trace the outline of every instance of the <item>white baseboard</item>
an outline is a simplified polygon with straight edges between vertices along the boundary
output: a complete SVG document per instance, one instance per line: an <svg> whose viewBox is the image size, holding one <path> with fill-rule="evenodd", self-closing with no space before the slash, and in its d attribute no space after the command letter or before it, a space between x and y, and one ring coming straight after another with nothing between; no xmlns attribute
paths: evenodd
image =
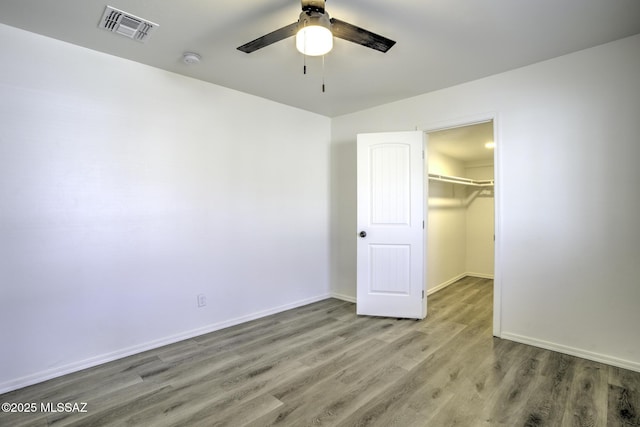
<svg viewBox="0 0 640 427"><path fill-rule="evenodd" d="M557 352L610 365L637 372L640 372L640 363L617 358L613 356L592 352L582 349L567 346L534 338L506 332L502 332L501 338Z"/></svg>
<svg viewBox="0 0 640 427"><path fill-rule="evenodd" d="M80 361L38 372L34 374L0 383L0 394L1 394L71 373L96 366L146 351L154 349L205 334L281 312L330 298L333 295L325 294L291 303L232 319L166 337L93 357Z"/></svg>
<svg viewBox="0 0 640 427"><path fill-rule="evenodd" d="M463 273L437 285L437 286L427 290L427 296L428 296L439 291L444 289L459 280L465 277L466 277L466 273Z"/></svg>
<svg viewBox="0 0 640 427"><path fill-rule="evenodd" d="M356 297L354 297L338 293L331 293L331 297L334 298L345 301L353 303L356 303Z"/></svg>
<svg viewBox="0 0 640 427"><path fill-rule="evenodd" d="M466 274L465 272L465 276L475 277L480 278L489 279L493 280L495 275L482 273L471 272L467 272Z"/></svg>

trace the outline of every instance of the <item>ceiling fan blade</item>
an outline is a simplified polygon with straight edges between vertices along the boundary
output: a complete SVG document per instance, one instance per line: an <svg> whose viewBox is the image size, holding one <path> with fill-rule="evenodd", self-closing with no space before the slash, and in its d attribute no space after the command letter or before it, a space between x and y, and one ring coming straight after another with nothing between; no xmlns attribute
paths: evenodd
<svg viewBox="0 0 640 427"><path fill-rule="evenodd" d="M272 44L292 36L296 34L298 22L288 25L256 39L241 46L236 49L246 53L250 53Z"/></svg>
<svg viewBox="0 0 640 427"><path fill-rule="evenodd" d="M331 18L331 29L334 36L339 38L359 44L363 46L383 52L387 52L396 42L387 38L364 29L335 18Z"/></svg>

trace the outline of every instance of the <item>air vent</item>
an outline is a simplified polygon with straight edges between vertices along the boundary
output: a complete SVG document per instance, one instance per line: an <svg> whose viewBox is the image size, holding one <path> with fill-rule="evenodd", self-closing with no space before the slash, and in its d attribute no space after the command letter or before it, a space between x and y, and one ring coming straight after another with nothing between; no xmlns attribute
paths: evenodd
<svg viewBox="0 0 640 427"><path fill-rule="evenodd" d="M107 5L100 22L99 27L104 29L127 37L142 42L146 42L152 30L159 25Z"/></svg>

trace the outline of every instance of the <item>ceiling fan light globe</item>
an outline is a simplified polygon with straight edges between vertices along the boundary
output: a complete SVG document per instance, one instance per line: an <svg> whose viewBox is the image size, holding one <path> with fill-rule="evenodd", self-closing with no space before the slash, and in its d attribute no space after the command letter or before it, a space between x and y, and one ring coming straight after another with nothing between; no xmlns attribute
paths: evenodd
<svg viewBox="0 0 640 427"><path fill-rule="evenodd" d="M309 25L301 28L296 35L296 46L299 52L309 56L319 56L324 55L333 49L333 36L329 28L319 25Z"/></svg>

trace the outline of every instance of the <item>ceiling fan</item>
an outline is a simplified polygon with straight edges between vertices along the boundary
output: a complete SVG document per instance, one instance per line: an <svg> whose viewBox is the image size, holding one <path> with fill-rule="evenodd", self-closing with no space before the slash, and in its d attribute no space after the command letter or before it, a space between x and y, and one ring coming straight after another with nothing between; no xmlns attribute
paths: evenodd
<svg viewBox="0 0 640 427"><path fill-rule="evenodd" d="M329 16L325 9L325 0L301 0L302 8L298 21L258 38L239 47L237 49L246 53L250 53L292 36L296 34L296 46L301 53L311 56L318 56L326 54L333 47L333 36L382 52L387 52L396 42L387 38L351 24Z"/></svg>

